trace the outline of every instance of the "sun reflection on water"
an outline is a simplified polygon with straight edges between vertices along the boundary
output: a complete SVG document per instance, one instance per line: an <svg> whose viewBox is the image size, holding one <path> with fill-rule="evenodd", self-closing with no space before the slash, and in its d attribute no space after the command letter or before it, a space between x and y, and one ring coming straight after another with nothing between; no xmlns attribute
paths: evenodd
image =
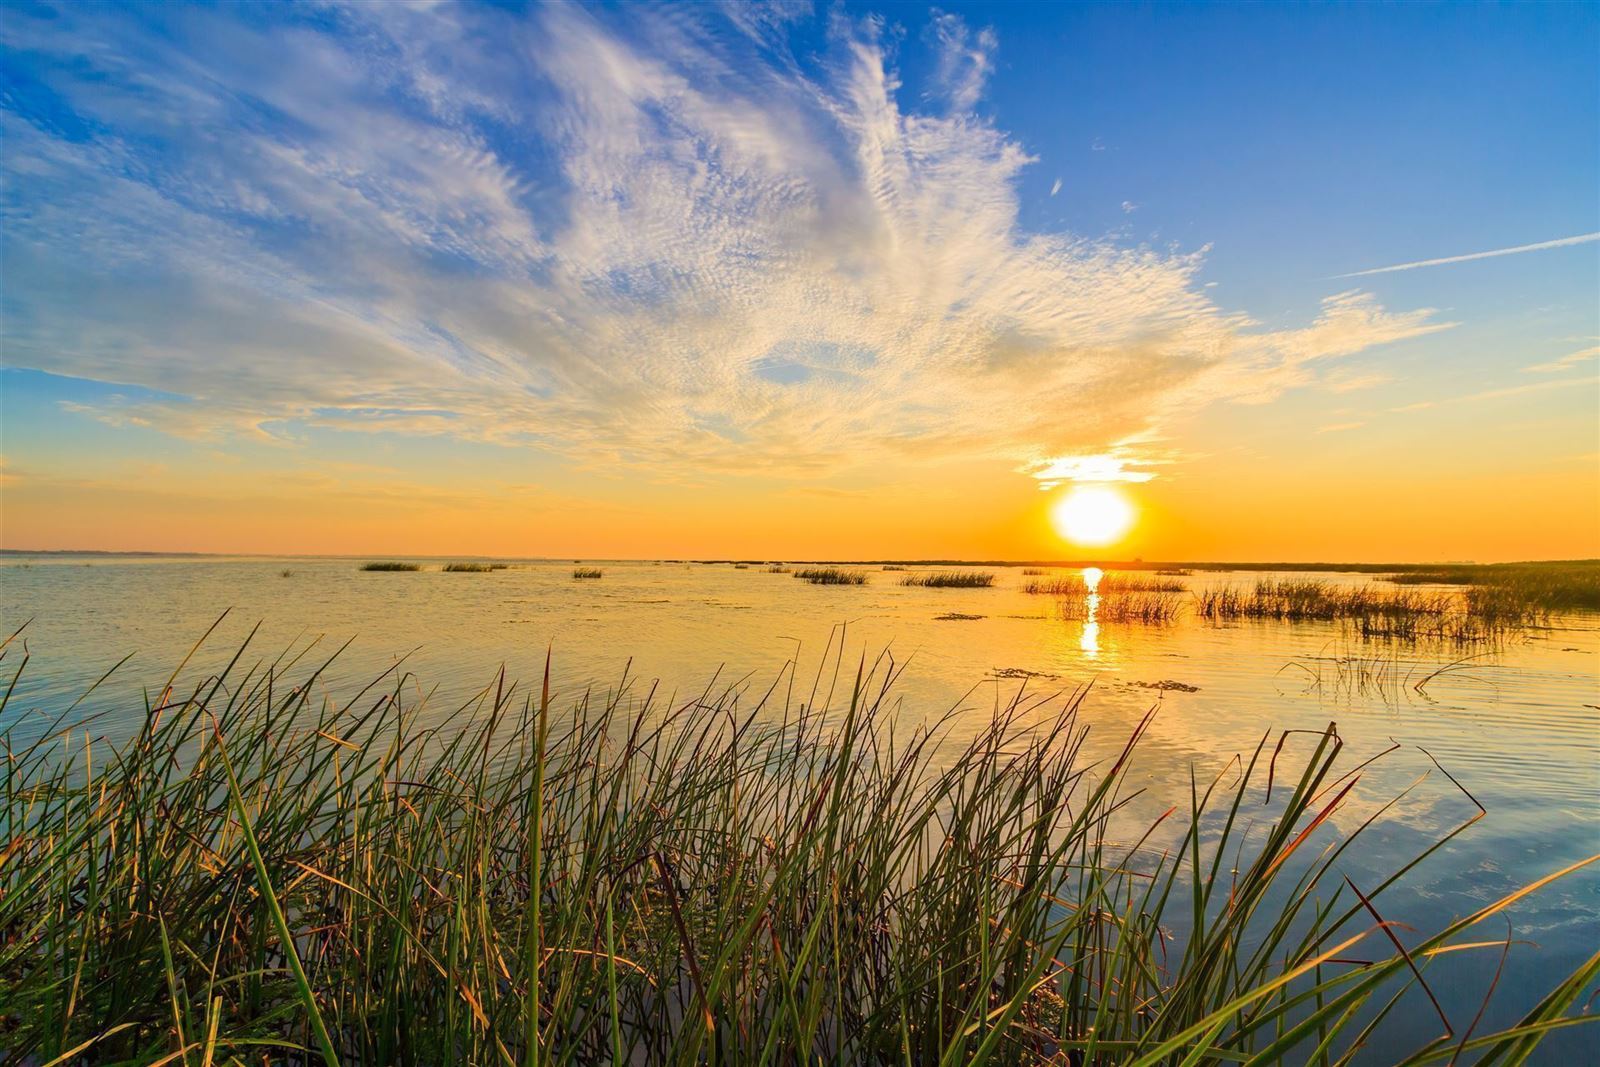
<svg viewBox="0 0 1600 1067"><path fill-rule="evenodd" d="M1104 572L1098 567L1088 567L1083 569L1082 575L1087 591L1087 614L1080 637L1079 648L1089 660L1099 657L1099 624L1097 618L1097 611L1099 604L1098 586Z"/></svg>

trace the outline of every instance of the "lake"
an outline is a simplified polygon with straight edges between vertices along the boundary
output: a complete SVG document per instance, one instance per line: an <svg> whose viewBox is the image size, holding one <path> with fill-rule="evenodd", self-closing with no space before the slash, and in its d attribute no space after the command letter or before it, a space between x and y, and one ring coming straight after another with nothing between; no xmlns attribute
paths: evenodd
<svg viewBox="0 0 1600 1067"><path fill-rule="evenodd" d="M536 687L549 648L558 702L584 690L613 691L626 676L637 696L656 681L683 700L710 687L744 686L754 700L793 659L797 701L820 674L826 688L843 651L839 685L847 687L858 659L888 653L903 665L900 715L915 721L960 706L956 735L1019 692L1082 694L1097 754L1117 747L1153 707L1157 712L1137 757L1143 815L1187 803L1191 768L1209 778L1281 730L1321 730L1336 721L1349 767L1398 745L1364 772L1354 800L1333 821L1346 832L1390 798L1422 779L1341 865L1356 884L1370 886L1475 811L1465 789L1489 814L1381 896L1383 914L1429 931L1600 848L1600 615L1566 614L1490 645L1367 640L1338 622L1207 622L1186 609L1170 624L1115 622L1060 609L1054 597L1026 594L1021 569L996 568L993 588L902 587L903 572L864 566L865 586L814 586L760 565L586 561L604 572L600 579L574 580L572 561L515 563L490 573L445 573L436 559L416 573L364 573L359 560L9 555L0 566L0 619L8 633L23 624L29 662L0 724L17 742L29 740L125 654L135 655L72 715L101 714L93 729L116 740L140 722L143 688L156 689L219 615L229 614L189 665L193 678L220 668L259 622L248 660L311 648L297 670L351 642L323 679L330 694L348 693L401 658L441 711L467 700L505 666L508 675ZM1483 1029L1510 1022L1600 943L1600 871L1588 868L1543 890L1510 911L1518 944ZM1470 1019L1493 975L1498 953L1490 950L1429 974L1450 1016ZM1373 575L1206 571L1177 578L1193 591L1279 578L1316 579L1355 587L1382 580ZM1545 1062L1569 1061L1583 1039L1558 1032L1538 1050ZM1438 1031L1437 1020L1419 1011L1399 1025L1422 1040ZM22 656L6 656L8 678Z"/></svg>

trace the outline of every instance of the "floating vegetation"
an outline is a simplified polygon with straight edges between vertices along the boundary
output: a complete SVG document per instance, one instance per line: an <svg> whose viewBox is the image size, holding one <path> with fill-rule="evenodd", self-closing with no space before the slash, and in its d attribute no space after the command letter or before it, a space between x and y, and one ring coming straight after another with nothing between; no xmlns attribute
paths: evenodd
<svg viewBox="0 0 1600 1067"><path fill-rule="evenodd" d="M1200 687L1174 680L1167 679L1155 682L1131 681L1129 685L1140 688L1163 691L1191 693L1200 691Z"/></svg>
<svg viewBox="0 0 1600 1067"><path fill-rule="evenodd" d="M486 573L500 569L504 569L505 565L496 565L487 563L469 562L453 562L445 565L442 570L447 573Z"/></svg>
<svg viewBox="0 0 1600 1067"><path fill-rule="evenodd" d="M1060 678L1058 674L1039 671L1035 671L1019 668L997 668L990 672L991 676L1000 679L1023 679L1042 678L1051 679Z"/></svg>
<svg viewBox="0 0 1600 1067"><path fill-rule="evenodd" d="M364 563L359 569L366 572L416 572L422 569L420 564L404 562L381 561Z"/></svg>
<svg viewBox="0 0 1600 1067"><path fill-rule="evenodd" d="M910 587L943 588L987 588L992 586L995 579L994 573L970 571L948 571L911 574L901 579L899 585Z"/></svg>
<svg viewBox="0 0 1600 1067"><path fill-rule="evenodd" d="M804 568L793 572L794 577L816 585L852 585L857 586L866 584L867 576L864 572L832 567Z"/></svg>
<svg viewBox="0 0 1600 1067"><path fill-rule="evenodd" d="M573 579L598 579L603 577L603 570L595 568L578 568L573 570L572 575Z"/></svg>
<svg viewBox="0 0 1600 1067"><path fill-rule="evenodd" d="M935 621L975 621L984 619L985 616L977 614L968 614L951 612L935 616Z"/></svg>

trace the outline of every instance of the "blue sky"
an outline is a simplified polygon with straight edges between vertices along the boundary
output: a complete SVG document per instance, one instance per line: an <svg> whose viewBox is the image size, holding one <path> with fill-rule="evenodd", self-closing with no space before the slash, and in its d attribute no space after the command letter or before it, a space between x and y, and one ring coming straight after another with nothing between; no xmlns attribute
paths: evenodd
<svg viewBox="0 0 1600 1067"><path fill-rule="evenodd" d="M1485 454L1594 470L1600 244L1590 241L1486 259L1348 277L1372 269L1600 233L1600 9L1592 5L861 5L833 6L17 5L3 22L4 238L0 449L10 501L0 541L60 535L44 513L62 498L135 477L201 487L244 467L293 491L440 490L463 461L485 473L484 493L538 486L561 499L664 498L714 485L753 498L809 487L913 486L974 462L1023 493L1074 475L1074 457L1112 456L1130 470L1203 484L1209 456L1279 454L1277 420L1444 463L1450 410L1509 429Z"/></svg>

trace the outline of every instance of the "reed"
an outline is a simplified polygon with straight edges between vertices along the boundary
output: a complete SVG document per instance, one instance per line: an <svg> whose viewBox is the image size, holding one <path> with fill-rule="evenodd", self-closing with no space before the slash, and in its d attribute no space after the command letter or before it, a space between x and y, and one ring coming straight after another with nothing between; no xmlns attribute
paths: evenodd
<svg viewBox="0 0 1600 1067"><path fill-rule="evenodd" d="M447 573L487 573L504 568L504 565L495 565L486 563L470 562L453 562L445 565L442 570Z"/></svg>
<svg viewBox="0 0 1600 1067"><path fill-rule="evenodd" d="M1477 819L1477 814L1384 876L1360 888L1343 875L1370 822L1333 817L1355 804L1362 765L1333 730L1265 734L1255 749L1120 844L1147 716L1113 758L1096 764L1077 705L1013 700L975 732L949 715L897 730L894 662L864 663L838 701L747 704L736 690L672 706L585 697L557 708L548 681L528 693L501 676L455 713L421 715L415 681L392 673L337 698L291 656L249 664L243 648L219 677L174 676L139 713L143 728L111 754L71 728L15 748L7 734L0 867L0 1050L14 1063L736 1063L1119 1064L1323 1062L1350 1048L1439 1064L1457 1056L1521 1062L1550 1030L1589 1021L1569 1014L1600 971L1596 955L1502 1032L1440 1009L1439 1035L1415 1049L1385 1045L1390 1010L1433 1013L1431 983L1472 952L1495 957L1509 942L1489 920L1579 863L1400 944L1382 918L1383 891Z"/></svg>
<svg viewBox="0 0 1600 1067"><path fill-rule="evenodd" d="M1186 584L1168 579L1154 578L1142 575L1119 573L1106 573L1100 578L1095 591L1103 595L1122 593L1180 593L1188 591Z"/></svg>
<svg viewBox="0 0 1600 1067"><path fill-rule="evenodd" d="M1054 579L1030 581L1023 584L1022 591L1027 594L1038 595L1048 595L1062 597L1086 597L1089 590L1080 575L1071 575Z"/></svg>
<svg viewBox="0 0 1600 1067"><path fill-rule="evenodd" d="M1033 567L1022 568L1021 574L1025 576L1042 576L1048 573L1046 569Z"/></svg>
<svg viewBox="0 0 1600 1067"><path fill-rule="evenodd" d="M1412 569L1390 575L1388 581L1400 584L1445 584L1467 586L1469 594L1476 590L1486 591L1503 608L1519 603L1523 611L1542 612L1600 610L1600 559L1559 562L1482 565L1463 565Z"/></svg>
<svg viewBox="0 0 1600 1067"><path fill-rule="evenodd" d="M991 588L996 577L993 573L970 571L949 571L908 574L900 580L899 585L910 587L941 588Z"/></svg>
<svg viewBox="0 0 1600 1067"><path fill-rule="evenodd" d="M773 564L766 567L765 570L767 573L780 574L786 574L791 573L791 568L781 564Z"/></svg>
<svg viewBox="0 0 1600 1067"><path fill-rule="evenodd" d="M822 567L820 568L804 568L793 571L794 577L815 585L865 585L868 577L864 572L832 567Z"/></svg>
<svg viewBox="0 0 1600 1067"><path fill-rule="evenodd" d="M369 572L416 572L422 569L420 564L390 561L377 561L364 563L359 570Z"/></svg>
<svg viewBox="0 0 1600 1067"><path fill-rule="evenodd" d="M598 579L603 577L603 570L594 568L577 568L572 571L572 579Z"/></svg>

